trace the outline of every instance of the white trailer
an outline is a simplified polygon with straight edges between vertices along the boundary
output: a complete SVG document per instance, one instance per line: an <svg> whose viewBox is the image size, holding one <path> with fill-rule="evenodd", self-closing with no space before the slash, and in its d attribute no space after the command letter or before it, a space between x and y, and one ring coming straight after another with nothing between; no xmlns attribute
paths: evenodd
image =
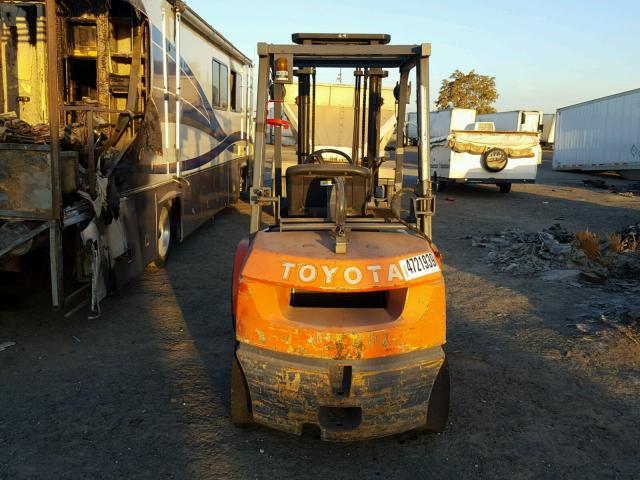
<svg viewBox="0 0 640 480"><path fill-rule="evenodd" d="M541 149L539 143L539 136L538 132L492 131L476 129L476 110L455 108L450 110L430 113L431 168L434 182L439 190L447 183L475 183L496 184L504 194L511 190L512 183L535 183L538 163L541 157Z"/></svg>
<svg viewBox="0 0 640 480"><path fill-rule="evenodd" d="M493 122L495 126L495 131L510 132L541 132L543 123L543 111L532 111L518 110L516 111L500 112L488 114L482 114L477 116L477 122Z"/></svg>
<svg viewBox="0 0 640 480"><path fill-rule="evenodd" d="M640 88L562 108L557 111L555 151L553 157L553 169L559 170L616 171L629 178L640 177Z"/></svg>
<svg viewBox="0 0 640 480"><path fill-rule="evenodd" d="M417 145L418 143L417 112L408 112L407 117L405 128L405 145Z"/></svg>
<svg viewBox="0 0 640 480"><path fill-rule="evenodd" d="M555 141L556 119L556 114L543 114L543 123L541 135L541 143L548 146L553 145Z"/></svg>

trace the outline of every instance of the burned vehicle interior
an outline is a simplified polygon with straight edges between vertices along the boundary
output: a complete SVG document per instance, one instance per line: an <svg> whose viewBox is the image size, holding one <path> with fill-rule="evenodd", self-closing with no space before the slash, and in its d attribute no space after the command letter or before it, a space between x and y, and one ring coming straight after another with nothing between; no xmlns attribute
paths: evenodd
<svg viewBox="0 0 640 480"><path fill-rule="evenodd" d="M130 140L139 127L147 100L150 76L148 23L130 3L120 0L108 2L58 0L56 4L57 14L58 100L66 106L62 123L64 130L61 145L66 149L76 150L86 142L86 132L73 131L74 125L80 122L90 108L106 110L94 112L94 127L101 134L95 143L98 153L108 147L123 146L121 140ZM15 143L46 143L50 138L44 127L48 122L45 18L43 2L0 2L2 62L3 75L0 79L0 100L3 112L3 141Z"/></svg>
<svg viewBox="0 0 640 480"><path fill-rule="evenodd" d="M132 1L58 0L54 2L34 1L0 1L0 196L0 270L19 271L20 254L49 233L54 308L63 304L63 271L79 282L95 281L96 266L87 258L83 260L61 258L62 236L77 235L94 219L102 217L102 236L119 214L120 202L118 193L132 186L131 164L145 158L144 151L153 155L162 153L162 143L157 122L148 128L145 116L150 97L151 81L149 22ZM121 240L121 248L114 248L109 241L110 256L126 255L126 240ZM105 289L93 284L93 291ZM47 41L55 37L54 46Z"/></svg>

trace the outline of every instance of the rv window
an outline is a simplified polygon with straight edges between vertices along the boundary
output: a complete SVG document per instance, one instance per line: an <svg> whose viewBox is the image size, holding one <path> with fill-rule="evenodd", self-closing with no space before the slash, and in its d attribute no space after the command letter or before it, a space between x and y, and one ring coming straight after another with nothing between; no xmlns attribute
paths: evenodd
<svg viewBox="0 0 640 480"><path fill-rule="evenodd" d="M239 89L239 76L237 72L231 70L230 83L230 102L231 110L236 111L240 110L240 104L238 95Z"/></svg>
<svg viewBox="0 0 640 480"><path fill-rule="evenodd" d="M228 103L228 88L229 80L228 75L229 75L227 66L213 59L212 86L213 84L213 96L212 103L214 107L227 109Z"/></svg>
<svg viewBox="0 0 640 480"><path fill-rule="evenodd" d="M226 109L228 105L228 84L229 78L228 69L226 65L221 65L220 74L220 107Z"/></svg>
<svg viewBox="0 0 640 480"><path fill-rule="evenodd" d="M212 77L213 91L213 95L212 102L213 106L220 106L220 65L217 61L213 60L213 70Z"/></svg>

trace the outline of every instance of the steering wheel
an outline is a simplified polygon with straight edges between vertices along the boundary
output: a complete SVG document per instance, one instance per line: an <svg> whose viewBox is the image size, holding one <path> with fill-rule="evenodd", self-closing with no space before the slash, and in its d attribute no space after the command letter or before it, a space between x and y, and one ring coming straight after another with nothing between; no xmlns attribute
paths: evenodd
<svg viewBox="0 0 640 480"><path fill-rule="evenodd" d="M353 161L351 157L346 153L340 150L336 149L327 148L325 149L320 149L313 152L306 157L303 163L305 164L312 163L326 164L327 163L343 163L341 162L328 162L324 160L323 155L329 153L336 154L344 158L348 163L352 165Z"/></svg>

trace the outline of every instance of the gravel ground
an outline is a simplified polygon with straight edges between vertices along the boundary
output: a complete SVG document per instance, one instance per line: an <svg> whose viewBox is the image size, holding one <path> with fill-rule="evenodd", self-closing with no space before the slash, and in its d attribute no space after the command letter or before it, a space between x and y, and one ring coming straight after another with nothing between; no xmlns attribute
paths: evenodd
<svg viewBox="0 0 640 480"><path fill-rule="evenodd" d="M222 213L173 250L167 270L148 268L123 296L104 301L102 318L91 320L80 314L67 321L50 311L48 293L37 277L1 287L0 303L0 479L202 478L223 479L309 478L572 478L591 479L640 477L640 348L633 338L614 332L605 336L587 335L568 326L589 302L611 302L611 293L600 287L585 287L496 273L482 259L487 250L472 248L468 237L478 232L489 233L512 227L536 231L558 222L572 231L587 228L605 234L640 220L640 197L629 198L582 186L584 175L552 172L547 158L536 185L517 186L506 196L493 187L451 187L439 195L433 235L445 255L448 296L448 351L452 380L451 423L442 435L412 434L356 444L330 444L311 438L298 438L261 428L235 429L228 420L229 362L233 344L229 307L232 258L235 244L248 230L248 208L245 203ZM1 351L3 342L16 342Z"/></svg>

